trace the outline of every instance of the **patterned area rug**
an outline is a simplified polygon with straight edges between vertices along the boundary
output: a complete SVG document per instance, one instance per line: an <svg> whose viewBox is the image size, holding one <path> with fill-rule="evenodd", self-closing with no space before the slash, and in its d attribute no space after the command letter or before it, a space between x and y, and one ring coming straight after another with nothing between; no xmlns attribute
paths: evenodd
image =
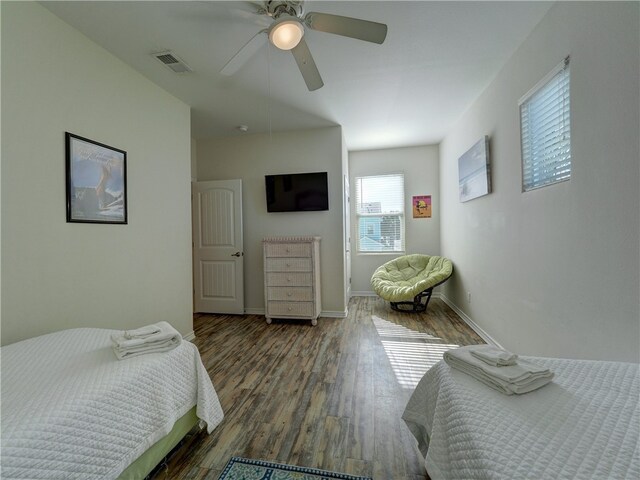
<svg viewBox="0 0 640 480"><path fill-rule="evenodd" d="M232 457L225 467L219 480L319 480L328 479L355 480L373 480L369 477L362 477L316 469L273 463L265 461L249 459L238 457Z"/></svg>

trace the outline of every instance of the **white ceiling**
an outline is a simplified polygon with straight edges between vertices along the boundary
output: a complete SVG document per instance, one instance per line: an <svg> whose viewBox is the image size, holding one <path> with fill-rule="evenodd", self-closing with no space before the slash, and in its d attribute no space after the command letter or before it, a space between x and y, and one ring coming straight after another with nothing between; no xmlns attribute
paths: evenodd
<svg viewBox="0 0 640 480"><path fill-rule="evenodd" d="M348 150L357 150L437 143L483 90L548 10L552 3L544 2L312 1L304 2L304 12L317 11L381 22L388 24L388 34L383 46L307 29L305 37L325 84L321 89L309 93L291 54L265 44L234 76L224 77L218 71L253 35L270 23L269 18L252 13L256 6L249 2L136 2L71 2L42 2L45 7L148 78L192 107L192 136L198 139L242 134L235 127L246 124L251 134L342 125ZM193 73L175 74L150 54L170 49L193 69Z"/></svg>

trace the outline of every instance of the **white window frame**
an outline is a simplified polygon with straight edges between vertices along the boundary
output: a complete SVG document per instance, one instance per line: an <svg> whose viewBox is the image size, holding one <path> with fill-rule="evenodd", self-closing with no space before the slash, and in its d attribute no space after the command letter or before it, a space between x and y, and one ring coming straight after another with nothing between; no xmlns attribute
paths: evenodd
<svg viewBox="0 0 640 480"><path fill-rule="evenodd" d="M355 214L356 220L355 224L356 252L359 254L396 254L405 252L405 209L404 186L404 173L390 173L388 174L366 175L359 176L355 178L354 186L355 190ZM360 207L361 195L359 191L363 179L379 178L382 177L401 177L402 181L401 191L399 192L398 199L401 206L401 211L397 212L377 213L370 213L362 212ZM368 249L362 250L360 240L360 220L364 218L387 217L392 216L398 217L400 225L400 243L399 248L374 250Z"/></svg>
<svg viewBox="0 0 640 480"><path fill-rule="evenodd" d="M568 56L520 99L518 103L520 112L522 193L558 183L570 180L571 174L570 68L569 69L570 57ZM555 97L550 97L545 88L557 80L562 81L561 90ZM540 108L545 108L544 114L549 114L544 118L539 112ZM538 119L534 114L534 109L538 109ZM541 105L543 100L547 101Z"/></svg>

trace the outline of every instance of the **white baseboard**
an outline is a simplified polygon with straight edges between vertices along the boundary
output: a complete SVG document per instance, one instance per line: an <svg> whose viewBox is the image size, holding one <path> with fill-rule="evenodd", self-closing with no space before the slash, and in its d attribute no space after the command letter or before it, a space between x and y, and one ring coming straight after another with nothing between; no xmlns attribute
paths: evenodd
<svg viewBox="0 0 640 480"><path fill-rule="evenodd" d="M489 344L492 344L499 348L503 348L494 338L485 331L477 324L464 312L454 303L450 299L441 293L439 297L445 303L471 328L484 340Z"/></svg>
<svg viewBox="0 0 640 480"><path fill-rule="evenodd" d="M355 291L351 293L352 298L353 297L364 297L377 296L377 294L375 292L371 291Z"/></svg>
<svg viewBox="0 0 640 480"><path fill-rule="evenodd" d="M183 335L183 339L189 341L191 341L195 339L196 338L195 335L194 331L192 331L185 335Z"/></svg>
<svg viewBox="0 0 640 480"><path fill-rule="evenodd" d="M348 314L348 310L346 309L343 311L321 311L320 315L321 317L338 318L346 318ZM264 315L265 311L264 308L245 308L245 314L252 315Z"/></svg>
<svg viewBox="0 0 640 480"><path fill-rule="evenodd" d="M348 310L346 309L343 311L321 311L320 317L336 318L346 318L348 314Z"/></svg>

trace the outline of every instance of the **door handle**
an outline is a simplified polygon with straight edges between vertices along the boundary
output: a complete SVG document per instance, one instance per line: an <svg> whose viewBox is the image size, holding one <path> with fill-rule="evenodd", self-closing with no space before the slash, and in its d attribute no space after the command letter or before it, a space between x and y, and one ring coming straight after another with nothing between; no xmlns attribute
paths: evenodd
<svg viewBox="0 0 640 480"><path fill-rule="evenodd" d="M237 252L233 254L230 255L232 256L239 257L243 255L243 253L242 253L238 251L239 252Z"/></svg>

